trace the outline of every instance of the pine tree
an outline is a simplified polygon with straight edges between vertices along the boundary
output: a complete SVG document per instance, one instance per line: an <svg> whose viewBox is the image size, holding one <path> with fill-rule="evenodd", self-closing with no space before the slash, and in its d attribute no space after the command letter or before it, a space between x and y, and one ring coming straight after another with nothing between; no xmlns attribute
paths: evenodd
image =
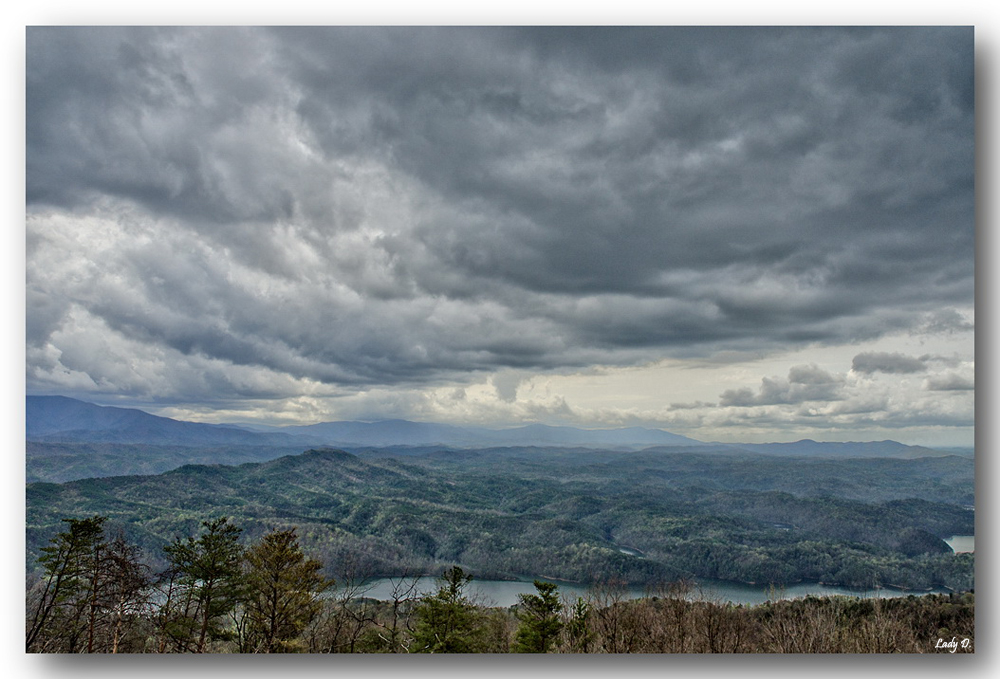
<svg viewBox="0 0 1000 679"><path fill-rule="evenodd" d="M121 641L128 630L145 611L150 583L145 565L140 562L140 550L120 535L108 541L103 530L107 517L94 516L87 519L65 519L68 529L54 538L42 551L39 561L45 572L43 583L29 610L29 621L26 637L26 651L31 652L118 652Z"/></svg>
<svg viewBox="0 0 1000 679"><path fill-rule="evenodd" d="M163 549L172 563L165 575L167 586L166 602L161 610L161 628L178 650L202 653L211 640L232 638L231 630L226 630L225 623L237 604L243 591L242 566L243 549L237 542L242 530L229 522L228 516L202 523L205 531L200 538L177 538Z"/></svg>
<svg viewBox="0 0 1000 679"><path fill-rule="evenodd" d="M26 652L76 652L85 633L88 603L92 604L94 591L97 585L94 576L104 539L103 526L107 517L95 516L87 519L63 519L70 527L52 539L51 544L41 549L43 553L39 560L45 571L45 584L32 616L26 635Z"/></svg>
<svg viewBox="0 0 1000 679"><path fill-rule="evenodd" d="M559 613L563 607L559 599L556 584L535 580L534 585L538 594L520 594L517 615L520 623L516 632L512 651L522 653L546 653L552 649L563 626Z"/></svg>
<svg viewBox="0 0 1000 679"><path fill-rule="evenodd" d="M240 649L245 651L282 652L297 650L293 642L318 613L321 607L320 595L334 583L321 575L322 565L318 560L306 558L301 549L294 529L275 530L265 536L246 552L246 575L245 632Z"/></svg>
<svg viewBox="0 0 1000 679"><path fill-rule="evenodd" d="M465 653L476 652L482 632L475 607L465 596L463 590L473 578L456 565L442 575L440 588L435 594L424 597L416 610L417 621L411 649L416 652L437 653Z"/></svg>
<svg viewBox="0 0 1000 679"><path fill-rule="evenodd" d="M571 652L585 653L589 652L595 636L589 625L590 604L584 598L578 597L568 613L568 621L564 624Z"/></svg>

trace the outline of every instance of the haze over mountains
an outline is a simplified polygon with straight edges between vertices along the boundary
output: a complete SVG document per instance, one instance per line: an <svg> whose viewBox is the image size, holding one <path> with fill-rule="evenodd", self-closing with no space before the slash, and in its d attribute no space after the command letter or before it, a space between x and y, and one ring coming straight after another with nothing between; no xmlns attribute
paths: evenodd
<svg viewBox="0 0 1000 679"><path fill-rule="evenodd" d="M255 446L336 445L348 447L371 446L424 446L435 445L462 448L509 446L569 447L634 449L647 447L712 446L737 447L760 454L917 457L942 453L928 448L907 445L893 441L836 443L805 440L789 443L743 444L710 444L661 430L637 427L592 430L570 427L535 424L509 429L493 429L396 420L371 422L345 421L281 427L240 424L220 425L181 421L153 415L137 409L101 406L62 396L26 396L26 440L48 443L80 442L188 446L250 445Z"/></svg>
<svg viewBox="0 0 1000 679"><path fill-rule="evenodd" d="M755 453L773 455L859 457L919 457L945 454L941 451L891 441L835 443L804 440L791 443L735 444L707 443L661 430L637 427L591 430L571 427L536 424L507 429L493 429L396 420L371 422L345 421L281 427L239 424L219 425L181 421L153 415L137 409L101 406L62 396L26 396L26 440L44 444L88 443L93 444L138 444L152 446L218 447L237 446L294 448L321 445L346 447L443 446L457 448L522 447L570 447L632 450L636 449L689 447L736 448Z"/></svg>
<svg viewBox="0 0 1000 679"><path fill-rule="evenodd" d="M137 443L159 445L209 446L224 445L288 445L294 441L288 435L256 433L233 427L201 423L185 422L157 416L135 409L100 406L62 396L28 396L26 400L26 440L55 443L78 442L105 443Z"/></svg>
<svg viewBox="0 0 1000 679"><path fill-rule="evenodd" d="M632 448L653 446L704 445L699 441L660 430L635 427L610 430L590 430L534 424L523 427L502 430L394 420L375 422L329 422L303 426L271 427L256 425L217 425L187 422L156 416L134 409L100 406L61 396L28 396L26 402L26 439L41 442L70 442L139 443L157 445L305 445L373 446L436 445L466 448L501 446L562 446Z"/></svg>
<svg viewBox="0 0 1000 679"><path fill-rule="evenodd" d="M373 422L328 422L311 425L276 428L253 427L256 431L281 432L321 440L326 443L349 446L442 445L464 448L475 448L491 446L566 446L630 448L658 445L703 445L700 441L660 430L635 427L618 429L590 430L534 424L516 428L496 430L478 427L465 427L442 424L415 422L397 419Z"/></svg>

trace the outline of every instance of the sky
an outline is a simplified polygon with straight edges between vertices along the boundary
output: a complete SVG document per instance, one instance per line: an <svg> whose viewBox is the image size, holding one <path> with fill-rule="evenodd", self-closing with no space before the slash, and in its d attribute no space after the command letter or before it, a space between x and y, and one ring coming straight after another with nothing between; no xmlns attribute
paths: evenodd
<svg viewBox="0 0 1000 679"><path fill-rule="evenodd" d="M893 440L922 445L973 445L975 409L975 174L973 34L972 28L626 28L600 27L194 28L30 27L26 35L25 83L26 309L25 384L28 394L58 394L195 421L288 424L393 418L502 427L534 422L591 427L649 426L707 441Z"/></svg>

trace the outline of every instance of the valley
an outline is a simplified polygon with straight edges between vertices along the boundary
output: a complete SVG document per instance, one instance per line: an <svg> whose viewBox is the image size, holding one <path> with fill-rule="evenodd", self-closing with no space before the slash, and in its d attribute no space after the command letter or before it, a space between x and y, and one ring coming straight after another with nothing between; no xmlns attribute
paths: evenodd
<svg viewBox="0 0 1000 679"><path fill-rule="evenodd" d="M29 427L40 440L27 441L26 532L28 579L41 577L42 556L70 521L101 517L105 532L134 545L152 575L169 573L169 546L196 534L204 524L226 520L239 530L242 544L251 545L276 532L293 531L304 552L321 564L323 576L339 584L335 601L362 601L369 583L432 582L429 578L457 565L497 592L523 587L534 578L553 579L570 592L663 592L679 583L698 592L962 592L974 589L974 553L954 553L945 538L974 534L974 458L890 442L828 445L810 441L768 447L683 441L673 445L625 445L636 433L605 433L597 438L618 439L618 446L579 446L580 430L556 430L564 444L537 445L458 446L425 441L417 446L387 436L402 425L352 427L384 445L304 446L311 439L281 432L226 431L178 421L160 422L147 416L64 402L73 412L57 418L49 401L46 416L72 429ZM220 443L219 435L247 437L243 443Z"/></svg>

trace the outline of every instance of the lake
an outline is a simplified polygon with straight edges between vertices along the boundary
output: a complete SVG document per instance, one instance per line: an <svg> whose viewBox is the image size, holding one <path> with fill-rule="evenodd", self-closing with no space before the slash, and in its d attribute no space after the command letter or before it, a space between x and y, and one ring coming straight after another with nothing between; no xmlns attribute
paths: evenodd
<svg viewBox="0 0 1000 679"><path fill-rule="evenodd" d="M944 540L952 549L956 553L969 553L974 552L974 536L953 536Z"/></svg>
<svg viewBox="0 0 1000 679"><path fill-rule="evenodd" d="M700 589L691 593L687 598L699 598L711 601L723 601L741 604L759 604L775 597L769 587L722 581L700 580ZM530 579L514 581L479 580L473 579L466 590L467 595L473 602L481 605L507 607L517 603L519 594L535 594L535 589ZM801 598L809 595L826 596L839 595L886 598L921 593L885 588L874 590L858 590L812 583L802 583L783 587L777 590L777 598ZM380 600L391 600L394 585L399 579L382 578L369 581L357 595ZM555 582L559 587L559 592L570 600L587 595L588 586L539 578L547 582ZM438 578L421 576L418 580L417 591L421 594L433 593L439 586ZM628 590L628 598L638 598L646 595L645 588L635 587Z"/></svg>

